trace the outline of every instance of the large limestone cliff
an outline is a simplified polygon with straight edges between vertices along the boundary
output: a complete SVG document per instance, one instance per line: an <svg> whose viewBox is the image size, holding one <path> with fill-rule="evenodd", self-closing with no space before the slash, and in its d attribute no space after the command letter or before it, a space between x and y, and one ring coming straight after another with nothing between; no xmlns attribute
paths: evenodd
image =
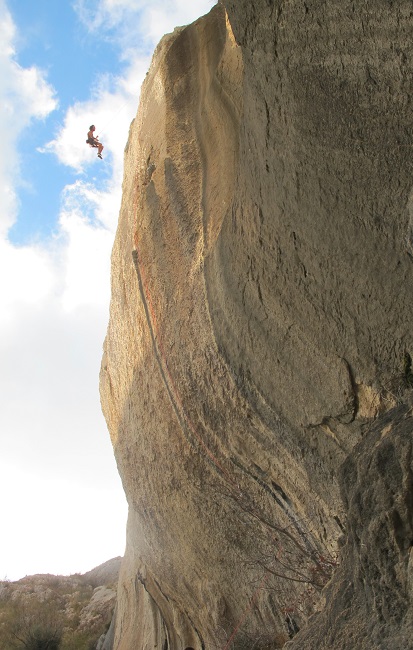
<svg viewBox="0 0 413 650"><path fill-rule="evenodd" d="M411 412L408 404L411 387L413 246L412 50L413 14L408 0L366 0L360 7L347 0L311 1L225 0L200 20L163 38L155 53L126 148L122 206L112 258L112 303L101 374L101 398L129 505L127 547L120 578L114 640L115 650L280 647L287 641L296 649L408 648L412 629L412 514L413 506Z"/></svg>

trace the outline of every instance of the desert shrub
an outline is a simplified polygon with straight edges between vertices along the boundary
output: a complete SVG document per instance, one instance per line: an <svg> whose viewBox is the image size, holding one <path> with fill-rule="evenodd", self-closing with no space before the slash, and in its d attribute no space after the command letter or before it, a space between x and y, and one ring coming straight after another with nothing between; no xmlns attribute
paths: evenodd
<svg viewBox="0 0 413 650"><path fill-rule="evenodd" d="M9 601L2 609L0 613L0 625L2 641L0 645L0 650L45 650L60 650L63 630L60 614L50 601L47 606L34 600L17 599L17 601Z"/></svg>
<svg viewBox="0 0 413 650"><path fill-rule="evenodd" d="M40 624L27 630L19 630L14 636L15 648L24 648L27 650L59 650L61 644L62 632L60 629L52 628ZM17 636L21 633L21 637Z"/></svg>

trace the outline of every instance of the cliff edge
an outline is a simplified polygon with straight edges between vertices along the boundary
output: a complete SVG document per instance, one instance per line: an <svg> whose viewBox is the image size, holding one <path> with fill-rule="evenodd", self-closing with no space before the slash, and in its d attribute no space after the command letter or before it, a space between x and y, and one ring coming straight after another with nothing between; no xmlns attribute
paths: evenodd
<svg viewBox="0 0 413 650"><path fill-rule="evenodd" d="M206 16L164 38L156 49L126 147L122 205L112 257L112 301L101 372L101 399L129 506L126 554L121 568L114 639L114 649L149 648L273 648L282 647L338 650L408 647L412 616L412 484L411 437L413 239L412 52L413 15L408 1L367 0L356 12L353 2L282 2L223 0Z"/></svg>

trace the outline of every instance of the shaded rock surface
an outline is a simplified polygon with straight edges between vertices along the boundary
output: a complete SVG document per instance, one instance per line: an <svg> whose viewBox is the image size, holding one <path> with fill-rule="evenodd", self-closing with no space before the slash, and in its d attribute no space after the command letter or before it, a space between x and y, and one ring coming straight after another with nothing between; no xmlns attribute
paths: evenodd
<svg viewBox="0 0 413 650"><path fill-rule="evenodd" d="M121 571L114 639L116 650L159 647L182 648L279 647L299 633L291 647L340 649L387 647L405 648L411 613L411 525L410 412L405 404L411 390L413 258L411 248L413 167L412 130L412 8L408 0L352 2L225 0L200 20L163 38L155 53L126 146L122 205L112 259L112 302L101 373L101 397L129 507L127 548ZM370 554L363 549L368 540L374 544Z"/></svg>
<svg viewBox="0 0 413 650"><path fill-rule="evenodd" d="M326 605L323 611L312 619L309 624L288 647L320 650L333 648L350 650L354 648L382 650L411 647L413 636L413 581L412 566L413 550L413 465L412 448L413 444L411 411L406 407L399 407L377 420L363 440L341 467L344 502L348 511L346 542L341 554L341 564L325 592Z"/></svg>

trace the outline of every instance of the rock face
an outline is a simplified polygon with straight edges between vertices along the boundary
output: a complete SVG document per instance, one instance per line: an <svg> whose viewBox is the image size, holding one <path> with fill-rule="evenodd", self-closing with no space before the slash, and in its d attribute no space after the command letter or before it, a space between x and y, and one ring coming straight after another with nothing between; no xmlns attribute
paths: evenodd
<svg viewBox="0 0 413 650"><path fill-rule="evenodd" d="M412 56L413 15L408 0L368 0L355 10L353 2L225 0L200 20L163 38L155 53L126 149L122 207L112 258L112 303L101 373L101 398L129 505L127 548L121 571L114 639L115 650L156 647L177 649L279 647L290 639L293 648L407 648L412 592L411 410L405 404L411 391L413 242Z"/></svg>
<svg viewBox="0 0 413 650"><path fill-rule="evenodd" d="M412 548L413 536L412 427L411 417L407 408L399 407L380 418L346 461L341 470L344 502L348 510L346 543L341 554L341 564L325 591L326 606L297 637L288 647L296 649L317 650L321 648L369 649L410 648L413 636L413 553Z"/></svg>

